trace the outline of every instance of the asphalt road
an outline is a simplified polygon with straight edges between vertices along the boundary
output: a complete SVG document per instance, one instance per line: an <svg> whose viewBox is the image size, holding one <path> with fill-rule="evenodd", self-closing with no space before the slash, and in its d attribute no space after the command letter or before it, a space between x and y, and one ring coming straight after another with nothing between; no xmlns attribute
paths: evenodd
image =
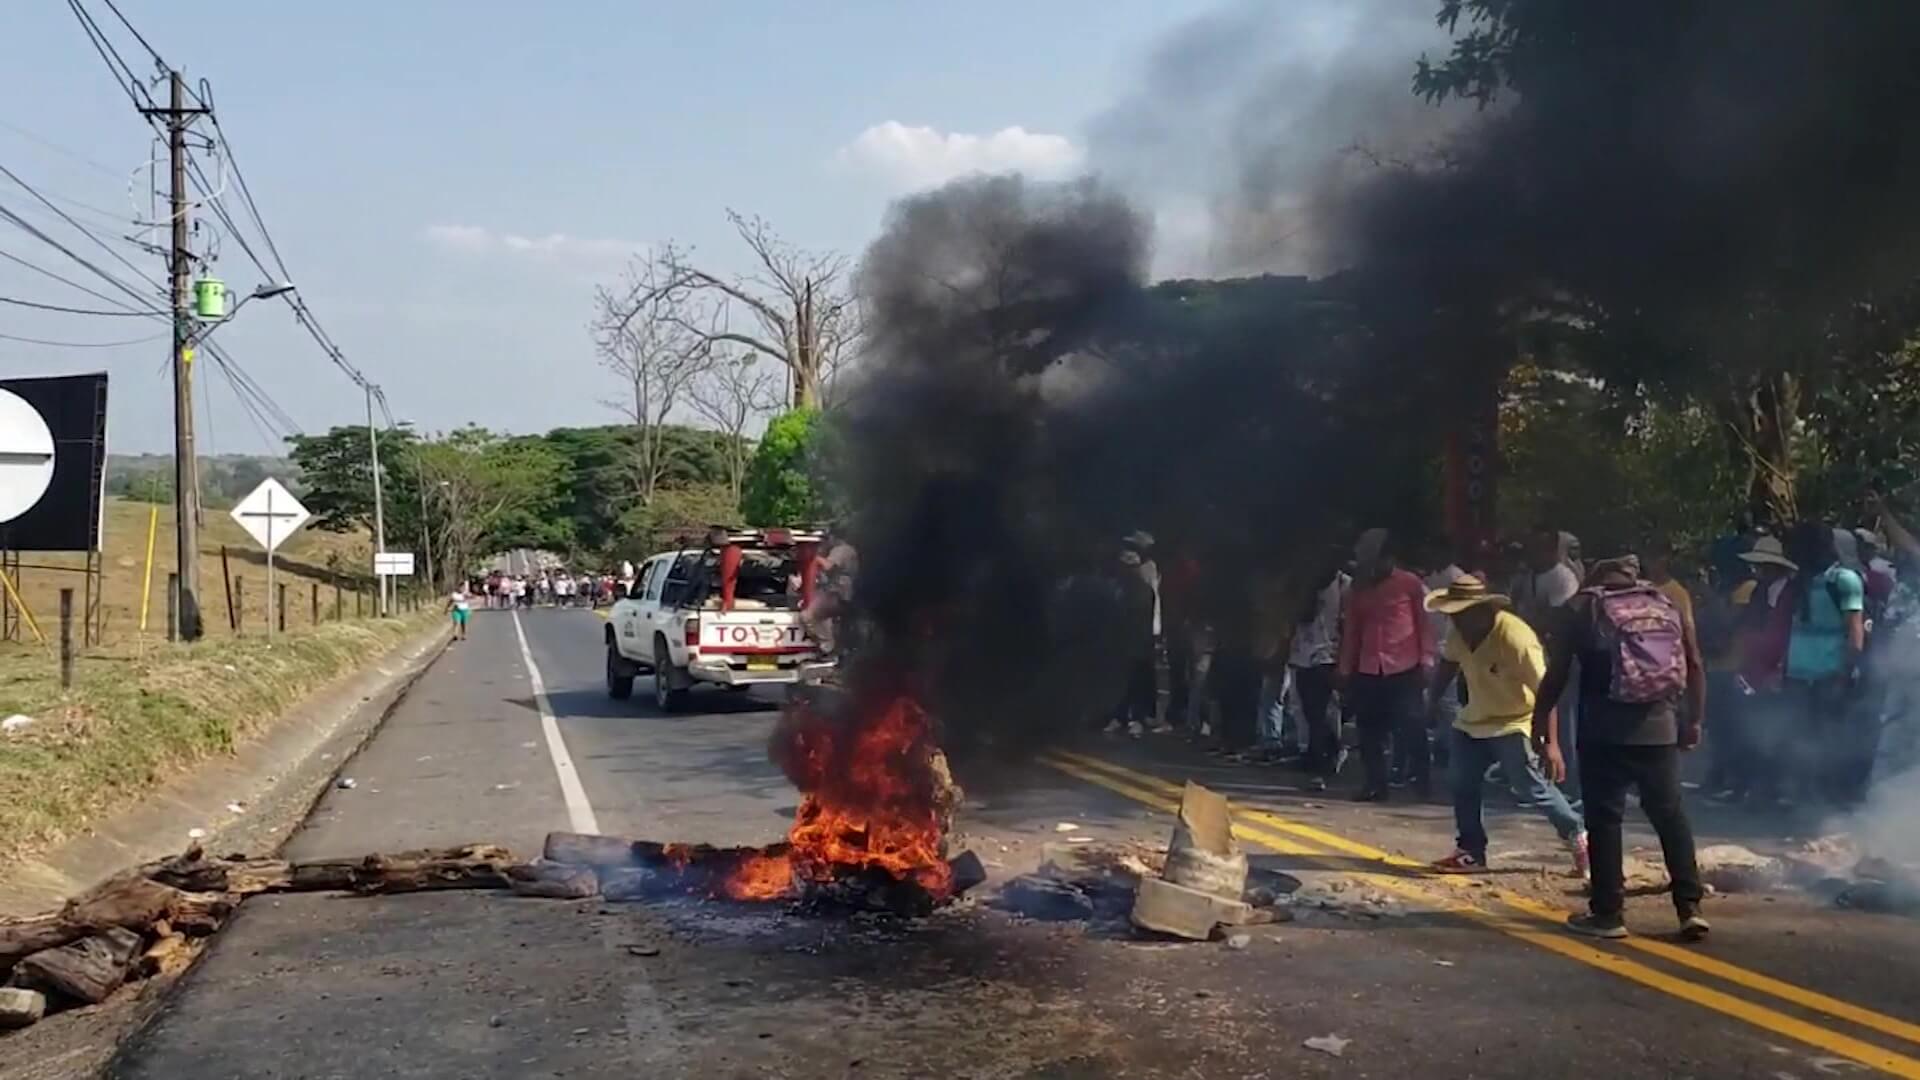
<svg viewBox="0 0 1920 1080"><path fill-rule="evenodd" d="M1168 740L1119 741L961 775L970 790L961 840L986 858L996 880L972 902L919 921L822 919L768 906L540 901L484 892L367 899L296 895L252 899L153 1023L123 1046L112 1075L129 1078L537 1077L1353 1077L1817 1077L1868 1069L1920 1077L1920 928L1908 920L1837 911L1791 895L1717 902L1715 941L1693 951L1647 936L1627 946L1576 943L1551 927L1552 908L1576 905L1543 824L1518 811L1495 813L1497 873L1478 883L1438 881L1377 857L1443 853L1451 830L1443 806L1351 807L1299 792L1284 771L1215 764ZM763 750L774 715L770 699L700 691L695 712L662 717L641 701L609 702L600 686L600 620L582 611L477 612L470 640L449 650L346 771L355 787L330 791L290 848L296 858L485 840L534 854L547 831L590 823L606 833L729 844L782 836L795 798ZM1033 922L997 908L991 885L1035 865L1064 822L1099 849L1164 842L1174 784L1192 775L1245 803L1238 822L1258 865L1292 887L1293 922L1256 929L1247 948L1138 941L1117 924ZM1646 898L1629 913L1636 925L1657 932L1671 920L1660 898ZM1321 1035L1349 1040L1337 1058L1302 1045ZM529 655L553 715L543 719Z"/></svg>

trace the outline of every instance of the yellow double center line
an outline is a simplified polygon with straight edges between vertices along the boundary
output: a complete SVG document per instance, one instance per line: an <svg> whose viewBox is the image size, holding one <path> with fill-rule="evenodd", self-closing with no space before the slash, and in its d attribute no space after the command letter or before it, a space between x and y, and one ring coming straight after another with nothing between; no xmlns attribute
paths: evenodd
<svg viewBox="0 0 1920 1080"><path fill-rule="evenodd" d="M1343 855L1380 863L1383 872L1355 875L1384 890L1480 922L1524 942L1891 1075L1920 1080L1920 1060L1645 964L1618 952L1566 936L1562 927L1568 912L1499 887L1474 889L1477 896L1495 899L1506 911L1470 902L1463 893L1474 884L1469 879L1432 873L1428 866L1259 809L1235 805L1233 832L1241 839L1283 854L1321 860ZM1620 941L1622 946L1781 1001L1920 1046L1920 1026L1664 942L1638 937ZM1182 785L1083 754L1055 751L1041 757L1044 765L1165 812L1177 811Z"/></svg>

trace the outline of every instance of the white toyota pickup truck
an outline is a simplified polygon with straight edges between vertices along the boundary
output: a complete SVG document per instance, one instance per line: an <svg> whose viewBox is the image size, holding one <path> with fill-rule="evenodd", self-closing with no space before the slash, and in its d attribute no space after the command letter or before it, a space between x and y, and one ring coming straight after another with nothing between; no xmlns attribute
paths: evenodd
<svg viewBox="0 0 1920 1080"><path fill-rule="evenodd" d="M640 567L628 594L614 603L605 630L607 691L612 699L629 699L637 676L651 675L654 704L664 712L681 708L694 685L704 683L739 689L765 684L791 684L822 666L819 648L799 617L812 596L814 558L823 536L817 531L772 528L747 530L714 529L702 545L656 554Z"/></svg>

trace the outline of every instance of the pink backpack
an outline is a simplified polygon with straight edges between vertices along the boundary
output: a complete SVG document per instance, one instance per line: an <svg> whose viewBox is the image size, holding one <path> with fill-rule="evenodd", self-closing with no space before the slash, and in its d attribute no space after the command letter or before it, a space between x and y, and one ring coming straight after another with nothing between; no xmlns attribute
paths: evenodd
<svg viewBox="0 0 1920 1080"><path fill-rule="evenodd" d="M1594 639L1599 648L1613 657L1609 699L1628 704L1647 704L1671 698L1685 688L1688 674L1682 618L1672 601L1652 585L1643 584L1621 588L1594 588L1583 591L1591 597Z"/></svg>

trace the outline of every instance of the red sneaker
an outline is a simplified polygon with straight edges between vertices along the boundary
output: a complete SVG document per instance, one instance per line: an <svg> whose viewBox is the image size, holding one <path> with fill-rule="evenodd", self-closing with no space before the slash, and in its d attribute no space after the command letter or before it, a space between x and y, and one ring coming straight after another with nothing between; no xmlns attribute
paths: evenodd
<svg viewBox="0 0 1920 1080"><path fill-rule="evenodd" d="M1476 855L1461 849L1457 849L1448 856L1433 863L1432 868L1443 873L1466 874L1482 872L1487 868L1484 855Z"/></svg>

